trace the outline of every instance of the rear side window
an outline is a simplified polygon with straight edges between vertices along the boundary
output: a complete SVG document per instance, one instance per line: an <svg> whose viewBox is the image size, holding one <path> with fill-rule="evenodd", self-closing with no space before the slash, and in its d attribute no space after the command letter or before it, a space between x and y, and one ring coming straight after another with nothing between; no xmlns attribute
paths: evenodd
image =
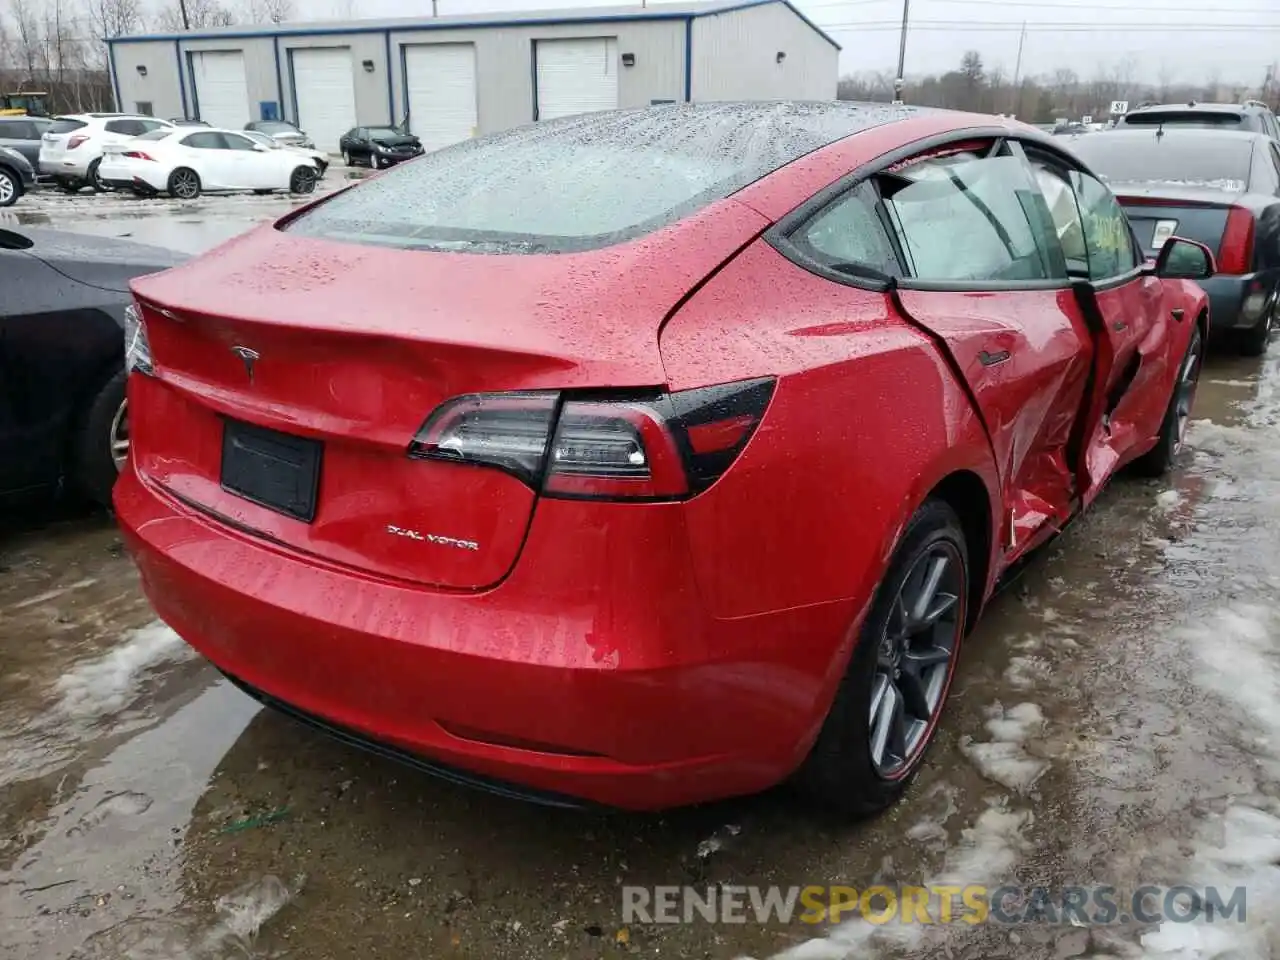
<svg viewBox="0 0 1280 960"><path fill-rule="evenodd" d="M83 128L87 125L85 121L70 118L56 117L47 132L55 134L66 134Z"/></svg>
<svg viewBox="0 0 1280 960"><path fill-rule="evenodd" d="M19 140L26 140L39 139L39 134L35 124L25 120L0 120L0 138Z"/></svg>
<svg viewBox="0 0 1280 960"><path fill-rule="evenodd" d="M963 156L920 162L897 175L880 178L882 195L896 229L912 276L925 281L1032 281L1062 278L1066 274L1053 266L1054 259L1046 248L1042 218L1043 204L1022 160L1012 156L976 159Z"/></svg>
<svg viewBox="0 0 1280 960"><path fill-rule="evenodd" d="M105 124L105 128L108 132L130 136L137 136L146 132L146 128L140 121L131 119L125 119L121 120L113 120L109 121Z"/></svg>
<svg viewBox="0 0 1280 960"><path fill-rule="evenodd" d="M811 257L833 269L856 265L868 267L887 276L898 276L901 272L890 238L881 221L876 208L878 199L875 189L868 183L862 183L814 216L790 238Z"/></svg>

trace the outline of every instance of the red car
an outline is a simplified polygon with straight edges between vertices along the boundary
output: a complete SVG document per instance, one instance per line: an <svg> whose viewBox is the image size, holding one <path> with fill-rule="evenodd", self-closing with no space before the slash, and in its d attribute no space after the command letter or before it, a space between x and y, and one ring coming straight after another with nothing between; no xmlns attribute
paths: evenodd
<svg viewBox="0 0 1280 960"><path fill-rule="evenodd" d="M131 458L114 496L145 590L162 618L245 690L305 721L456 780L553 803L659 808L756 791L791 777L819 800L856 814L892 803L919 766L944 706L962 640L1003 574L1087 506L1122 465L1164 471L1181 444L1205 342L1206 298L1194 281L1213 272L1206 248L1174 238L1146 263L1111 192L1045 134L997 118L841 104L683 104L566 118L475 140L430 154L259 228L188 264L138 281L130 353Z"/></svg>

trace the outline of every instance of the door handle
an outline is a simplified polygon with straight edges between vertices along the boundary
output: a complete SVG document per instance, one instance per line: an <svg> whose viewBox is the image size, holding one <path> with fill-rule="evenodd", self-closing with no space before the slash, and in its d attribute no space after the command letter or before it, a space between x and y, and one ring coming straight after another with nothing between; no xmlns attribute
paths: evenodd
<svg viewBox="0 0 1280 960"><path fill-rule="evenodd" d="M1113 322L1113 330L1119 332L1127 329L1128 325L1125 321L1121 320Z"/></svg>
<svg viewBox="0 0 1280 960"><path fill-rule="evenodd" d="M978 358L980 362L983 366L992 366L1003 362L1009 359L1010 353L1007 349L993 353L984 350L979 353Z"/></svg>
<svg viewBox="0 0 1280 960"><path fill-rule="evenodd" d="M1179 322L1183 320L1185 312L1184 308L1173 308L1171 311L1172 318Z"/></svg>

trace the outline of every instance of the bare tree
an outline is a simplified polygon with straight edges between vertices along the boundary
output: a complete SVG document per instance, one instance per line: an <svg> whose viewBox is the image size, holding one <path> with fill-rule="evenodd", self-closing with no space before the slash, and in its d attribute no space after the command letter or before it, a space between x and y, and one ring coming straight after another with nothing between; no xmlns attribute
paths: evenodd
<svg viewBox="0 0 1280 960"><path fill-rule="evenodd" d="M272 23L279 24L293 19L295 15L295 6L292 0L247 0L245 10L250 23Z"/></svg>
<svg viewBox="0 0 1280 960"><path fill-rule="evenodd" d="M187 17L191 29L196 30L233 25L236 21L235 11L216 0L186 0ZM181 6L177 0L173 0L160 9L157 18L158 25L166 31L179 32L186 29L183 20Z"/></svg>
<svg viewBox="0 0 1280 960"><path fill-rule="evenodd" d="M14 30L13 44L14 56L18 69L26 74L24 80L29 83L36 82L38 68L43 64L40 19L33 0L10 0L10 12Z"/></svg>

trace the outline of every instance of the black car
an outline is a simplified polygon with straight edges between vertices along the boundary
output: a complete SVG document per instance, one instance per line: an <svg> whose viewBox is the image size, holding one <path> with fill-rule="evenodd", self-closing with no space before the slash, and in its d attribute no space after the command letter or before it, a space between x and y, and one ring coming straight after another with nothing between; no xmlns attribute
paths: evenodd
<svg viewBox="0 0 1280 960"><path fill-rule="evenodd" d="M1280 280L1280 144L1267 135L1220 128L1132 127L1120 127L1107 133L1073 139L1068 146L1107 182L1124 207L1137 239L1149 257L1154 257L1167 238L1173 235L1204 243L1217 257L1217 273L1200 283L1209 295L1211 332L1234 337L1242 353L1255 356L1265 352L1276 319Z"/></svg>
<svg viewBox="0 0 1280 960"><path fill-rule="evenodd" d="M1269 107L1260 101L1251 101L1241 104L1207 103L1191 101L1183 104L1146 104L1130 111L1118 120L1117 127L1190 127L1228 129L1244 132L1261 133L1273 139L1280 140L1280 124Z"/></svg>
<svg viewBox="0 0 1280 960"><path fill-rule="evenodd" d="M378 169L421 155L423 148L418 137L388 126L355 127L343 135L339 142L344 163L350 167L359 163Z"/></svg>
<svg viewBox="0 0 1280 960"><path fill-rule="evenodd" d="M100 504L109 504L111 489L129 448L124 363L126 311L131 299L127 285L133 277L166 269L186 258L169 251L127 241L32 229L18 232L0 228L0 390L0 501L13 504L66 486Z"/></svg>
<svg viewBox="0 0 1280 960"><path fill-rule="evenodd" d="M23 154L6 147L0 147L0 208L13 205L24 193L33 188L36 182L35 170Z"/></svg>

